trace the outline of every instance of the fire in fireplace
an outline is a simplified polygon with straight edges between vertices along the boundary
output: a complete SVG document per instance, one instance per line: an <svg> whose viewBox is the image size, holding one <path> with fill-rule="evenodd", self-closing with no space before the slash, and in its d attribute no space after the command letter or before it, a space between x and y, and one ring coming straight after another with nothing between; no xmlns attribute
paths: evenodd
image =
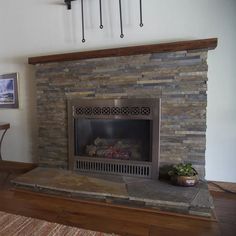
<svg viewBox="0 0 236 236"><path fill-rule="evenodd" d="M69 168L73 170L84 171L95 173L104 173L128 176L134 176L150 178L158 178L159 139L160 135L160 99L73 99L68 101L68 116L69 138Z"/></svg>

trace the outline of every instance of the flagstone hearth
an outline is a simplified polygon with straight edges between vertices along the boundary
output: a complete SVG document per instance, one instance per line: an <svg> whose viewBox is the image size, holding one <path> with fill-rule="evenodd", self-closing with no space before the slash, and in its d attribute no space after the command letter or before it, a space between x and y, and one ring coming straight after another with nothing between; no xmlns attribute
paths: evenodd
<svg viewBox="0 0 236 236"><path fill-rule="evenodd" d="M211 197L208 190L207 183L202 181L194 187L184 187L174 186L167 181L154 180L150 179L106 175L86 174L65 170L53 168L45 168L39 167L17 178L11 182L18 188L28 189L33 191L59 195L68 197L98 201L133 207L147 208L198 216L213 218L213 205Z"/></svg>

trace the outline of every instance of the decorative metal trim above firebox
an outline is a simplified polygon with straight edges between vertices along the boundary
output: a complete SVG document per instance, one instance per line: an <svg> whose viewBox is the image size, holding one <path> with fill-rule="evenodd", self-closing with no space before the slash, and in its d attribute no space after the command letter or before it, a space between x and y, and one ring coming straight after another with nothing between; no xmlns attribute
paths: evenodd
<svg viewBox="0 0 236 236"><path fill-rule="evenodd" d="M68 100L68 136L69 155L68 159L69 165L69 169L85 172L122 175L157 179L159 175L160 138L160 98L152 99L131 98L129 99L83 99L79 98L77 99L72 99ZM143 161L117 160L85 156L75 156L75 119L96 119L137 120L151 120L151 162Z"/></svg>

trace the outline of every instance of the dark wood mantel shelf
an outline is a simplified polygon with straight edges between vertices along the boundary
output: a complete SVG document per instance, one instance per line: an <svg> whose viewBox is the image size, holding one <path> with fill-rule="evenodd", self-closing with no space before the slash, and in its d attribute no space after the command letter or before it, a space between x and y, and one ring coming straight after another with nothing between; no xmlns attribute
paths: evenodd
<svg viewBox="0 0 236 236"><path fill-rule="evenodd" d="M132 55L145 54L161 52L169 52L186 50L205 49L211 50L217 48L217 38L211 38L209 39L204 39L187 41L183 41L167 43L148 45L135 46L119 48L108 49L100 50L89 51L69 53L61 54L49 55L36 57L32 57L28 58L28 63L33 65L38 64L48 63L55 62L70 61L86 59L97 58L109 57L122 56L128 56Z"/></svg>

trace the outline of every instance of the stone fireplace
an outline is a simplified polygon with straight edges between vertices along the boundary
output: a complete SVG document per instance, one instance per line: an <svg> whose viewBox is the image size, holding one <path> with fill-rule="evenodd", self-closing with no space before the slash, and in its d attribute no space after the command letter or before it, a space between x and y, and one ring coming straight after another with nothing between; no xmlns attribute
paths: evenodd
<svg viewBox="0 0 236 236"><path fill-rule="evenodd" d="M203 217L214 219L213 204L205 179L205 170L207 87L207 58L208 50L213 49L217 46L217 39L199 40L93 51L29 58L29 63L36 65L37 99L38 146L39 166L31 171L19 177L12 181L16 187L34 191L64 196L74 199L81 199L97 201L101 204L113 204L138 208L146 213L147 208L153 211L159 210ZM168 166L181 162L191 162L197 170L202 181L192 188L183 188L158 179L165 174Z"/></svg>
<svg viewBox="0 0 236 236"><path fill-rule="evenodd" d="M96 173L101 173L150 178L158 178L159 164L160 124L160 99L141 99L137 98L127 99L89 99L72 99L68 100L68 106L69 158L69 169L74 170Z"/></svg>
<svg viewBox="0 0 236 236"><path fill-rule="evenodd" d="M159 170L168 165L181 162L191 162L198 171L202 179L205 174L205 146L207 94L207 54L209 49L215 48L217 43L216 39L201 40L113 49L41 57L28 59L30 64L36 64L38 131L38 150L39 162L41 166L77 169L81 171L103 171L110 174L116 169L118 174L134 175L139 174L149 178L158 178ZM121 116L122 111L128 106L128 115ZM91 105L91 101L99 105L95 113L95 105ZM154 103L158 104L155 109L149 105ZM140 112L132 115L135 108ZM154 121L153 115L159 117ZM108 113L104 113L106 107ZM150 114L147 112L150 107ZM125 162L126 167L122 167Z"/></svg>

